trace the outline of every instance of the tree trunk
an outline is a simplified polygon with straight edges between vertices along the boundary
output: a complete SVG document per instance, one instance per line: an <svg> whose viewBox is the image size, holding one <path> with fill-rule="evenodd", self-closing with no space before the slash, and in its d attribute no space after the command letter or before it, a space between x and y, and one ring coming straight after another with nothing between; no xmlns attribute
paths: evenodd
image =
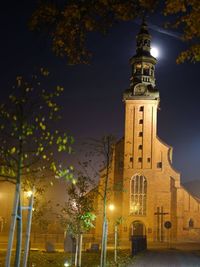
<svg viewBox="0 0 200 267"><path fill-rule="evenodd" d="M16 223L17 214L19 201L20 193L20 185L18 182L16 185L15 196L13 206L13 210L11 220L10 231L9 235L8 246L6 258L5 267L10 267L11 258L14 235Z"/></svg>
<svg viewBox="0 0 200 267"><path fill-rule="evenodd" d="M20 131L19 136L19 154L18 165L16 181L19 186L19 197L17 211L17 218L16 216L17 222L17 231L16 238L17 238L16 242L16 246L15 263L14 267L19 267L20 265L21 248L22 238L22 216L21 199L21 177L22 159L22 143L21 132L23 131Z"/></svg>
<svg viewBox="0 0 200 267"><path fill-rule="evenodd" d="M27 224L26 230L26 234L25 247L24 252L23 265L21 266L25 267L27 266L27 262L29 253L30 242L31 226L32 218L32 214L34 199L34 193L35 189L33 187L32 194L30 197L28 207Z"/></svg>
<svg viewBox="0 0 200 267"><path fill-rule="evenodd" d="M103 267L104 251L104 244L105 240L104 242L105 238L105 221L103 221L102 234L101 249L101 256L100 267Z"/></svg>
<svg viewBox="0 0 200 267"><path fill-rule="evenodd" d="M16 247L15 262L14 266L16 267L20 267L21 250L22 242L22 214L21 201L21 197L19 196L18 208L17 217L17 228L16 239L17 237L16 243Z"/></svg>
<svg viewBox="0 0 200 267"><path fill-rule="evenodd" d="M101 258L100 267L105 267L106 265L106 256L107 246L107 242L108 226L106 218L103 223L102 238L101 254Z"/></svg>
<svg viewBox="0 0 200 267"><path fill-rule="evenodd" d="M102 237L102 241L101 254L101 258L100 267L105 267L106 265L106 259L107 241L107 234L108 230L107 217L107 193L108 187L109 173L110 155L110 139L111 138L107 137L106 144L106 165L106 171L104 187L103 207L103 218Z"/></svg>
<svg viewBox="0 0 200 267"><path fill-rule="evenodd" d="M77 234L76 239L76 244L75 257L75 267L77 267L78 261L78 253L79 241L79 237Z"/></svg>
<svg viewBox="0 0 200 267"><path fill-rule="evenodd" d="M81 233L79 236L78 252L78 267L81 267L81 263L82 249L82 239L83 235Z"/></svg>
<svg viewBox="0 0 200 267"><path fill-rule="evenodd" d="M117 263L117 249L118 235L118 227L116 223L115 227L115 231L114 236L115 236L114 241L114 262Z"/></svg>
<svg viewBox="0 0 200 267"><path fill-rule="evenodd" d="M108 230L108 221L106 220L105 234L105 238L104 251L104 267L106 267L106 263L107 251L107 244Z"/></svg>

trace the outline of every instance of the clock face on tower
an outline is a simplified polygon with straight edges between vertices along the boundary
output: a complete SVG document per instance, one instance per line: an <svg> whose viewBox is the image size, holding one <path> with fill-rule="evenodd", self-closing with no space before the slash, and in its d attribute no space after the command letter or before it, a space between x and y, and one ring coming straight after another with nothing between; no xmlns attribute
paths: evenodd
<svg viewBox="0 0 200 267"><path fill-rule="evenodd" d="M135 84L134 91L134 95L144 95L147 89L145 84L140 83L136 85Z"/></svg>

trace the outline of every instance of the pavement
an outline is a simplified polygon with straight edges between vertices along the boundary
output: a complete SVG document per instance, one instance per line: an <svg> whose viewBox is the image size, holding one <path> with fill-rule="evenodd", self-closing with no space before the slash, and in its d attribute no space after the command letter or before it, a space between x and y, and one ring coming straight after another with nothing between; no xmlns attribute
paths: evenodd
<svg viewBox="0 0 200 267"><path fill-rule="evenodd" d="M132 264L126 267L200 267L200 250L198 251L193 251L174 249L150 249L145 252L138 254Z"/></svg>

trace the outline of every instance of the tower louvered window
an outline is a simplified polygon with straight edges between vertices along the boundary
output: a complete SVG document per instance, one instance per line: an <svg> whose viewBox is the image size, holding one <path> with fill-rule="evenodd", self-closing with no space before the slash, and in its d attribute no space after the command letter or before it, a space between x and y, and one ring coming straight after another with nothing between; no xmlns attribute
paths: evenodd
<svg viewBox="0 0 200 267"><path fill-rule="evenodd" d="M146 178L142 175L136 175L131 179L130 202L130 211L132 214L139 215L146 215L146 203L147 187L147 183Z"/></svg>

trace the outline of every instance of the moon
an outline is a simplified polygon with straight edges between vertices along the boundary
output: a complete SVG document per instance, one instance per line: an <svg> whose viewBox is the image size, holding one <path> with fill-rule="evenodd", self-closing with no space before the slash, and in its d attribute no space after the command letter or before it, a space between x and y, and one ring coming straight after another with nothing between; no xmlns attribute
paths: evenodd
<svg viewBox="0 0 200 267"><path fill-rule="evenodd" d="M151 55L156 58L160 57L159 56L159 51L157 47L152 47L150 51Z"/></svg>

